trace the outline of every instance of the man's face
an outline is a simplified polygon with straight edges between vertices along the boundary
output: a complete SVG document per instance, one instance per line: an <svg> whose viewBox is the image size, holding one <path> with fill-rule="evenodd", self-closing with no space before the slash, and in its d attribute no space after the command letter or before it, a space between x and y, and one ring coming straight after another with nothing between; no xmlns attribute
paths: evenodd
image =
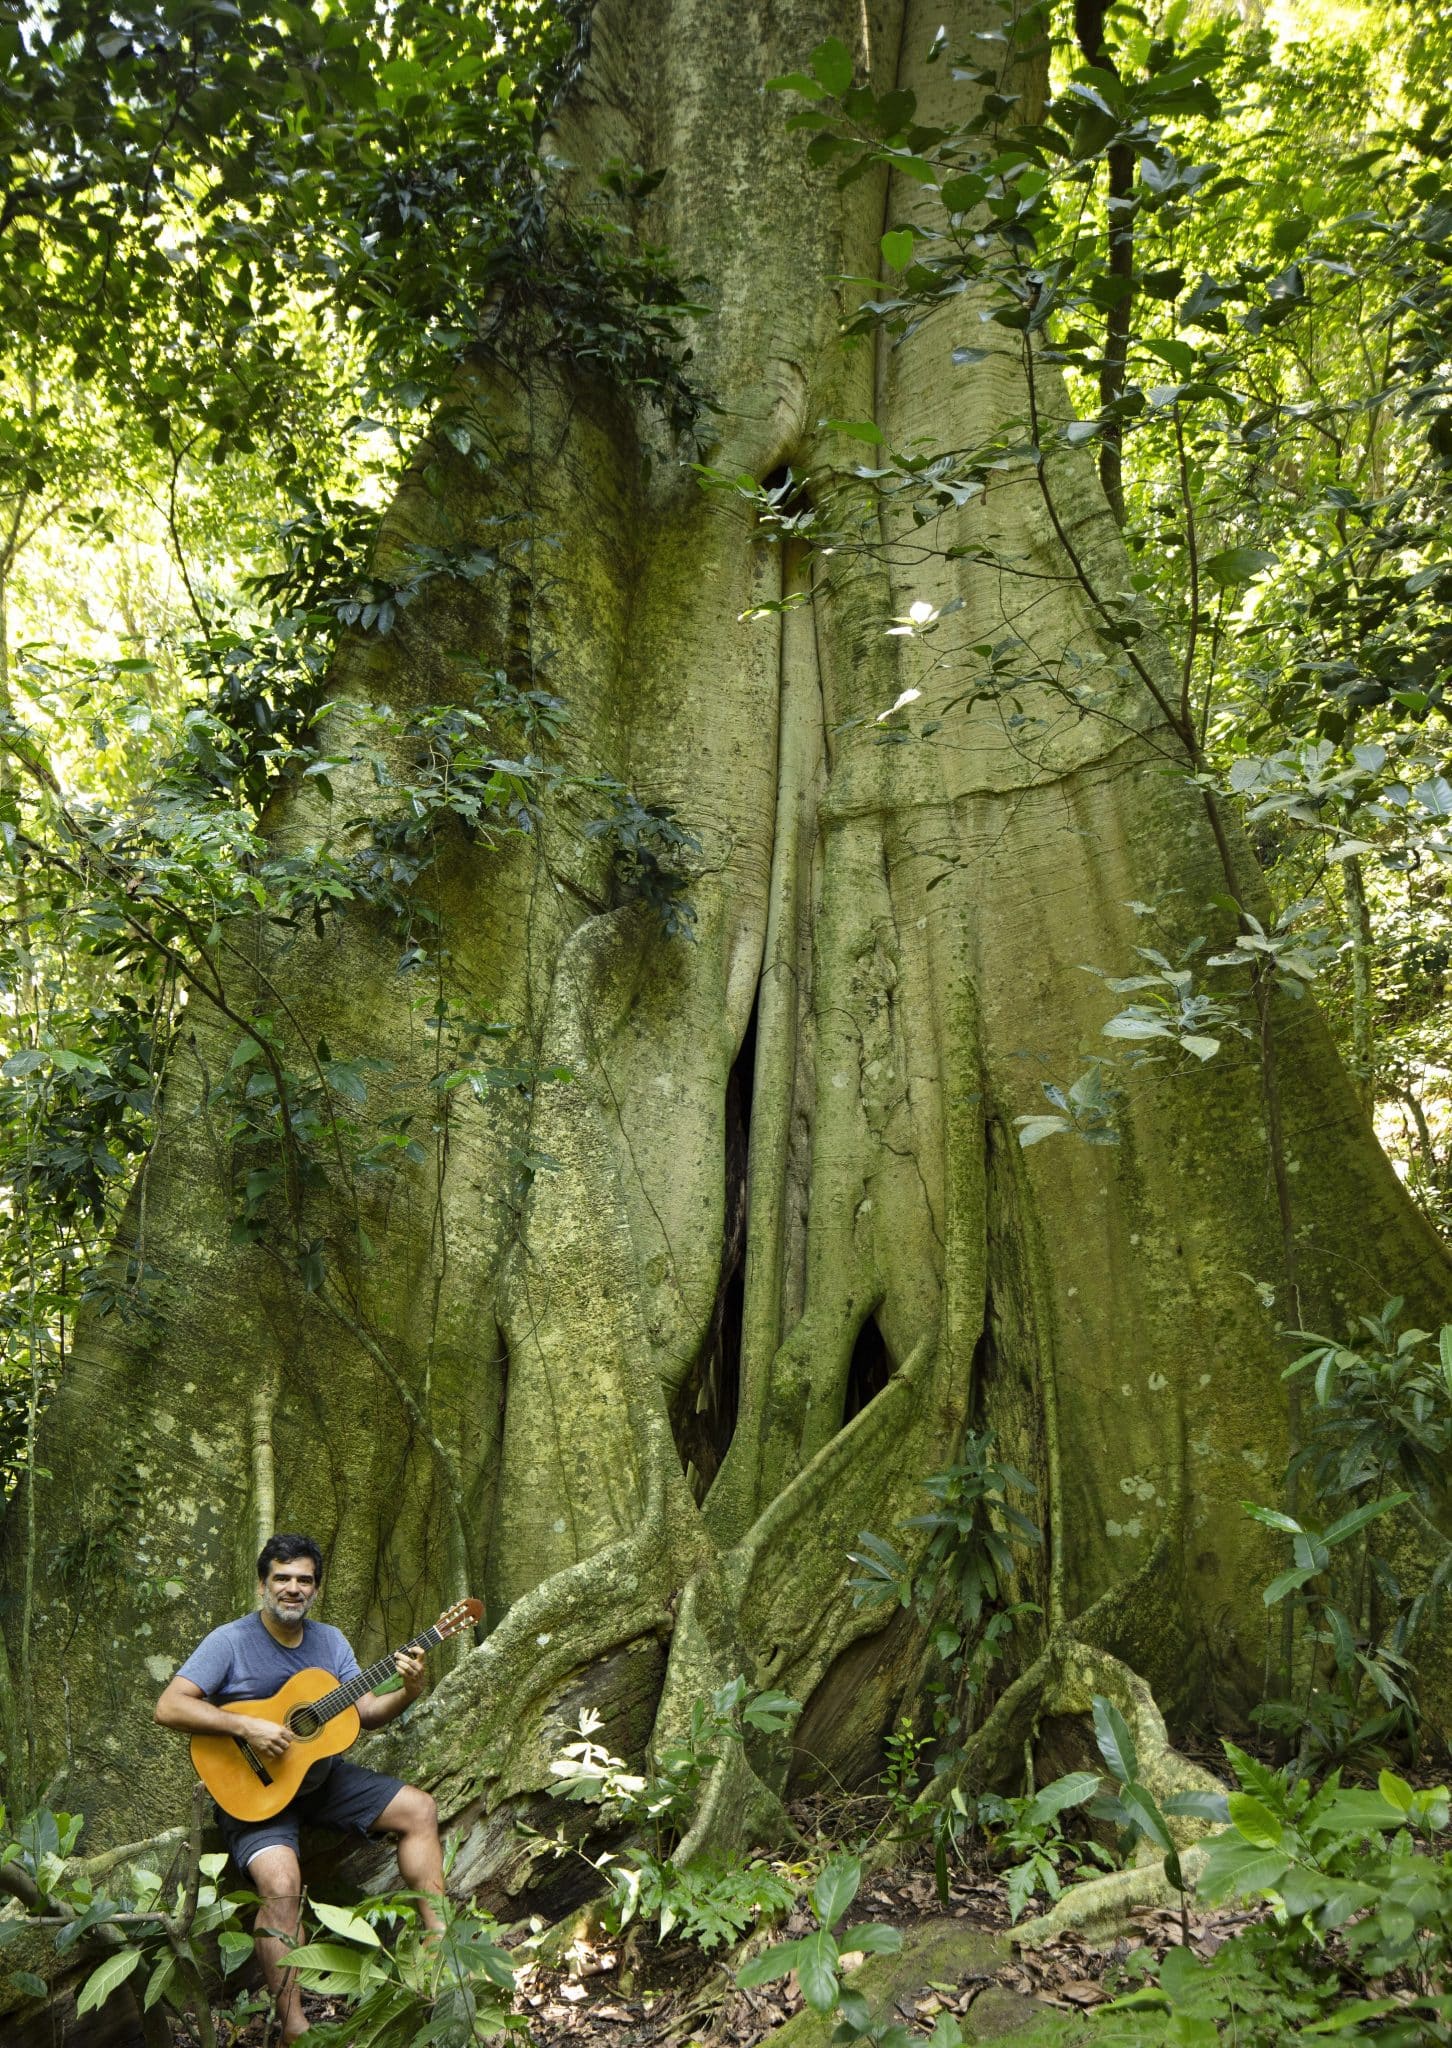
<svg viewBox="0 0 1452 2048"><path fill-rule="evenodd" d="M260 1584L263 1609L277 1622L290 1628L304 1621L319 1589L318 1580L311 1558L303 1556L292 1560L274 1562L270 1567L267 1576Z"/></svg>

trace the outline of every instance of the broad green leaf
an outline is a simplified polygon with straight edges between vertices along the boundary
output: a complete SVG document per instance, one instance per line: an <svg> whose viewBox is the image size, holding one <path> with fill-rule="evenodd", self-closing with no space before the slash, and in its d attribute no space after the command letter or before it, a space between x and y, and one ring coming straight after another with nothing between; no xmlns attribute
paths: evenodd
<svg viewBox="0 0 1452 2048"><path fill-rule="evenodd" d="M1228 1797L1229 1818L1242 1836L1257 1849L1276 1849L1284 1839L1281 1821L1253 1794L1234 1790Z"/></svg>
<svg viewBox="0 0 1452 2048"><path fill-rule="evenodd" d="M168 1949L159 1959L151 1973L142 1999L143 2011L150 2011L159 2000L167 1995L178 1972L178 1958Z"/></svg>
<svg viewBox="0 0 1452 2048"><path fill-rule="evenodd" d="M1034 1823L1050 1820L1063 1811L1086 1802L1098 1793L1101 1781L1098 1772L1080 1772L1068 1774L1040 1789L1034 1796L1029 1809L1029 1820Z"/></svg>
<svg viewBox="0 0 1452 2048"><path fill-rule="evenodd" d="M1349 1671L1356 1658L1355 1638L1349 1619L1338 1607L1328 1604L1323 1608L1323 1618L1332 1638L1333 1650L1338 1670Z"/></svg>
<svg viewBox="0 0 1452 2048"><path fill-rule="evenodd" d="M1137 1755L1132 1735L1124 1718L1117 1706L1103 1696L1095 1695L1092 1702L1094 1726L1097 1744L1110 1770L1122 1785L1135 1783L1137 1777Z"/></svg>
<svg viewBox="0 0 1452 2048"><path fill-rule="evenodd" d="M1136 1783L1126 1783L1121 1786L1119 1797L1124 1808L1137 1830L1156 1846L1165 1851L1173 1851L1174 1843L1166 1822L1152 1794L1144 1787Z"/></svg>
<svg viewBox="0 0 1452 2048"><path fill-rule="evenodd" d="M797 1973L802 1994L808 2005L818 2012L830 2012L836 2002L839 1982L837 1973L838 1945L826 1928L820 1928L799 1942Z"/></svg>
<svg viewBox="0 0 1452 2048"><path fill-rule="evenodd" d="M1270 1769L1227 1740L1222 1740L1222 1748L1242 1787L1252 1790L1267 1804L1282 1802L1285 1797L1285 1782L1280 1774Z"/></svg>
<svg viewBox="0 0 1452 2048"><path fill-rule="evenodd" d="M1291 1860L1282 1850L1258 1848L1233 1833L1212 1839L1197 1889L1201 1897L1212 1903L1230 1895L1245 1895L1273 1890L1291 1867Z"/></svg>
<svg viewBox="0 0 1452 2048"><path fill-rule="evenodd" d="M1322 1356L1315 1375L1314 1388L1317 1403L1324 1407L1331 1401L1336 1391L1339 1369L1339 1361L1337 1352L1328 1349Z"/></svg>
<svg viewBox="0 0 1452 2048"><path fill-rule="evenodd" d="M1329 1545L1338 1542L1352 1535L1383 1515L1405 1504L1412 1497L1403 1491L1364 1505L1341 1517L1326 1529L1322 1540Z"/></svg>
<svg viewBox="0 0 1452 2048"><path fill-rule="evenodd" d="M1402 2002L1392 1996L1374 1999L1358 1998L1338 2002L1336 2010L1330 2017L1298 2029L1300 2036L1332 2035L1359 2028L1362 2022L1405 2011ZM1369 2039L1374 2038L1357 2034L1356 2039Z"/></svg>
<svg viewBox="0 0 1452 2048"><path fill-rule="evenodd" d="M123 1984L142 1963L143 1957L140 1949L127 1948L108 1955L86 1981L76 2000L76 2014L80 2016L97 2009Z"/></svg>
<svg viewBox="0 0 1452 2048"><path fill-rule="evenodd" d="M1415 785L1413 793L1420 807L1431 816L1437 818L1452 818L1452 785L1445 776L1437 775Z"/></svg>
<svg viewBox="0 0 1452 2048"><path fill-rule="evenodd" d="M846 1930L839 1938L839 1948L844 1954L856 1950L866 1954L884 1954L897 1953L902 1947L902 1935L899 1929L880 1923L865 1923Z"/></svg>
<svg viewBox="0 0 1452 2048"><path fill-rule="evenodd" d="M1203 1975L1203 1967L1191 1949L1182 1947L1171 1948L1164 1958L1158 1973L1160 1988L1178 2004L1192 1997Z"/></svg>
<svg viewBox="0 0 1452 2048"><path fill-rule="evenodd" d="M1275 556L1265 551L1248 545L1224 550L1208 558L1204 564L1205 572L1215 584L1227 588L1248 583L1257 575L1274 565Z"/></svg>
<svg viewBox="0 0 1452 2048"><path fill-rule="evenodd" d="M1068 1118L1061 1116L1040 1115L1015 1119L1018 1129L1018 1141L1021 1148L1025 1149L1042 1141L1050 1136L1071 1130L1073 1126Z"/></svg>
<svg viewBox="0 0 1452 2048"><path fill-rule="evenodd" d="M1189 1791L1172 1795L1162 1802L1162 1810L1167 1817L1181 1817L1201 1819L1213 1823L1225 1824L1229 1817L1227 1794L1206 1789Z"/></svg>
<svg viewBox="0 0 1452 2048"><path fill-rule="evenodd" d="M1243 1502L1242 1507L1245 1513L1265 1526L1285 1533L1302 1534L1302 1525L1291 1517L1281 1511L1261 1506L1255 1503Z"/></svg>
<svg viewBox="0 0 1452 2048"><path fill-rule="evenodd" d="M255 1945L251 1935L237 1929L224 1929L217 1937L224 1975L229 1974L251 1956Z"/></svg>
<svg viewBox="0 0 1452 2048"><path fill-rule="evenodd" d="M986 178L975 173L968 173L948 179L940 188L940 197L943 205L949 212L956 213L967 211L980 204L985 198L987 191Z"/></svg>
<svg viewBox="0 0 1452 2048"><path fill-rule="evenodd" d="M1109 2002L1099 2009L1106 2014L1122 2012L1138 2013L1147 2012L1168 2015L1171 2010L1171 2002L1167 1995L1156 1986L1148 1985L1140 1987Z"/></svg>
<svg viewBox="0 0 1452 2048"><path fill-rule="evenodd" d="M1265 1588L1262 1595L1264 1604L1268 1606L1278 1604L1288 1593L1297 1590L1319 1574L1316 1567L1292 1568L1278 1575Z"/></svg>
<svg viewBox="0 0 1452 2048"><path fill-rule="evenodd" d="M1405 1780L1388 1770L1382 1770L1378 1778L1378 1790L1381 1796L1389 1804L1405 1814L1411 1811L1415 1796L1413 1790Z"/></svg>
<svg viewBox="0 0 1452 2048"><path fill-rule="evenodd" d="M27 1048L13 1054L0 1065L0 1074L9 1079L20 1078L44 1068L47 1064L50 1056L46 1051L34 1048Z"/></svg>
<svg viewBox="0 0 1452 2048"><path fill-rule="evenodd" d="M308 1943L292 1951L288 1957L289 1968L295 1971L299 1981L307 1988L348 1995L357 1995L369 1962L367 1951L357 1948L351 1948L335 1942Z"/></svg>
<svg viewBox="0 0 1452 2048"><path fill-rule="evenodd" d="M348 1940L376 1948L381 1947L380 1937L370 1923L350 1909L315 1899L310 1902L317 1919L332 1932Z"/></svg>
<svg viewBox="0 0 1452 2048"><path fill-rule="evenodd" d="M787 1975L797 1967L802 1944L798 1941L790 1941L767 1948L748 1960L736 1973L736 1981L744 1988L750 1988L773 1981Z"/></svg>
<svg viewBox="0 0 1452 2048"><path fill-rule="evenodd" d="M881 238L881 248L885 259L892 268L899 270L906 269L912 261L915 239L913 232L909 229L885 232Z"/></svg>
<svg viewBox="0 0 1452 2048"><path fill-rule="evenodd" d="M837 1857L828 1862L819 1875L813 1888L812 1899L819 1922L825 1930L833 1927L855 1898L861 1881L861 1864L855 1857Z"/></svg>
<svg viewBox="0 0 1452 2048"><path fill-rule="evenodd" d="M801 1712L801 1703L780 1691L767 1691L747 1700L742 1709L742 1718L749 1724L769 1733L780 1731Z"/></svg>
<svg viewBox="0 0 1452 2048"><path fill-rule="evenodd" d="M1339 1792L1317 1812L1318 1825L1328 1832L1357 1836L1401 1826L1405 1817L1404 1810L1384 1798L1380 1791L1353 1789Z"/></svg>
<svg viewBox="0 0 1452 2048"><path fill-rule="evenodd" d="M852 55L845 45L836 37L828 37L812 51L810 61L812 72L828 93L840 97L851 87L854 69Z"/></svg>
<svg viewBox="0 0 1452 2048"><path fill-rule="evenodd" d="M1101 1028L1102 1035L1131 1040L1145 1040L1157 1038L1167 1038L1173 1035L1168 1021L1159 1019L1134 1017L1126 1013L1111 1018Z"/></svg>
<svg viewBox="0 0 1452 2048"><path fill-rule="evenodd" d="M881 429L872 421L853 421L834 419L827 419L820 423L828 430L870 445L881 445L884 439Z"/></svg>

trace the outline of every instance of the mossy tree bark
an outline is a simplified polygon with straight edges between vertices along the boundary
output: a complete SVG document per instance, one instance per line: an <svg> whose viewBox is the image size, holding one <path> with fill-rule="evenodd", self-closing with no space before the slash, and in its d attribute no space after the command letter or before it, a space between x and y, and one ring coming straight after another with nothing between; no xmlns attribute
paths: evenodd
<svg viewBox="0 0 1452 2048"><path fill-rule="evenodd" d="M675 810L703 841L695 943L667 940L641 904L613 902L605 854L562 821L499 849L453 844L426 883L447 953L424 995L398 969L394 932L359 915L235 966L239 1004L267 1011L288 1043L388 1061L366 1116L412 1110L432 1154L378 1194L341 1171L307 1211L329 1261L321 1295L263 1249L232 1246L227 1114L216 1095L237 1030L195 1001L130 1229L158 1274L153 1320L85 1326L44 1429L29 1778L92 1812L97 1838L134 1837L179 1815L188 1773L149 1719L153 1695L203 1629L247 1606L260 1525L310 1528L332 1555L325 1613L374 1655L465 1589L486 1593L492 1626L384 1752L431 1785L465 1842L454 1882L517 1898L530 1860L509 1825L585 1701L630 1750L735 1669L806 1701L797 1770L850 1778L923 1676L922 1631L852 1607L844 1555L863 1527L888 1534L977 1421L1041 1487L1044 1631L1072 1630L1143 1674L1168 1712L1226 1713L1258 1691L1268 1651L1260 1588L1278 1561L1238 1503L1274 1497L1290 1438L1276 1320L1324 1324L1400 1291L1432 1322L1449 1300L1444 1256L1398 1187L1310 1002L1274 1009L1291 1237L1269 1158L1258 1047L1235 1041L1193 1075L1152 1069L1133 1083L1116 1148L1061 1138L1021 1152L1012 1122L1098 1043L1104 992L1081 962L1122 973L1141 932L1127 902L1159 898L1183 932L1230 938L1224 855L1152 692L1130 675L1098 717L1073 714L1055 685L1068 655L1097 653L1096 610L1063 545L1106 590L1126 583L1119 537L1087 458L1051 457L1052 508L1027 467L938 521L920 561L888 516L880 554L832 580L699 485L642 402L546 364L479 364L459 402L508 461L508 503L449 440L423 451L388 518L381 559L497 535L497 516L534 537L531 572L409 608L391 635L348 647L332 694L401 708L468 695L467 664L528 660L571 705L570 749ZM836 33L876 85L911 85L932 116L965 90L925 61L943 1L600 0L589 61L559 136L582 184L611 157L667 169L643 224L714 292L695 367L715 403L716 469L828 477L844 446L821 423L874 417L892 444L974 445L1027 410L1020 344L963 297L900 346L842 348L843 278L876 271L884 224L912 215L915 189L808 173L766 81ZM457 1014L514 1024L536 1057L575 1076L533 1094L437 1095L439 994ZM764 1756L709 1796L699 1838L764 1825L785 1764ZM974 645L1014 636L1030 673L1016 708L961 703ZM312 845L370 802L362 771L333 800L291 797L270 822L280 844ZM944 721L935 739L883 746L877 718L911 684ZM956 599L931 639L886 636L888 618ZM10 1624L24 1568L24 1504L5 1527ZM1000 19L987 0L948 6L953 46ZM1014 573L940 552L956 541L993 547ZM798 589L806 604L750 624L740 614ZM1035 397L1050 415L1064 405L1041 367ZM951 366L956 342L991 350L975 367ZM1233 844L1236 888L1251 890L1252 857ZM525 1152L554 1163L520 1181Z"/></svg>

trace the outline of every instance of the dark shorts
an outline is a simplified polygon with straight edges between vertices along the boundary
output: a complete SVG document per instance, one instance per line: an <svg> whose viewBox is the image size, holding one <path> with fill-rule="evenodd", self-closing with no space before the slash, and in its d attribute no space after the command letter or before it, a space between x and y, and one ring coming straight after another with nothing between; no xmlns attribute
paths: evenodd
<svg viewBox="0 0 1452 2048"><path fill-rule="evenodd" d="M367 1769L338 1757L315 1782L310 1784L311 1772L296 1797L274 1817L260 1822L241 1822L217 1808L217 1823L232 1859L245 1874L254 1855L269 1847L286 1846L297 1852L301 1827L321 1827L341 1833L369 1834L381 1814L404 1785L399 1779Z"/></svg>

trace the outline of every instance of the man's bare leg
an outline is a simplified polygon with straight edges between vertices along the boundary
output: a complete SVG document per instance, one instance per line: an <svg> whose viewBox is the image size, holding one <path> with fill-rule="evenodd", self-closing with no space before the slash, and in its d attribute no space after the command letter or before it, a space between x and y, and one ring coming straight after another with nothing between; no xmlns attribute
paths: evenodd
<svg viewBox="0 0 1452 2048"><path fill-rule="evenodd" d="M425 1928L437 1933L443 1926L440 1910L444 1889L444 1874L436 1804L431 1796L417 1787L404 1787L373 1823L376 1831L385 1831L396 1836L396 1853L400 1874L408 1888L418 1894L420 1918Z"/></svg>
<svg viewBox="0 0 1452 2048"><path fill-rule="evenodd" d="M293 1973L285 1967L285 1959L297 1938L300 1914L301 1878L297 1855L288 1847L277 1845L258 1851L248 1866L248 1878L262 1900L255 1924L256 1952L268 1988L272 1995L284 2042L294 2041L310 2030L302 2009L300 1991Z"/></svg>

